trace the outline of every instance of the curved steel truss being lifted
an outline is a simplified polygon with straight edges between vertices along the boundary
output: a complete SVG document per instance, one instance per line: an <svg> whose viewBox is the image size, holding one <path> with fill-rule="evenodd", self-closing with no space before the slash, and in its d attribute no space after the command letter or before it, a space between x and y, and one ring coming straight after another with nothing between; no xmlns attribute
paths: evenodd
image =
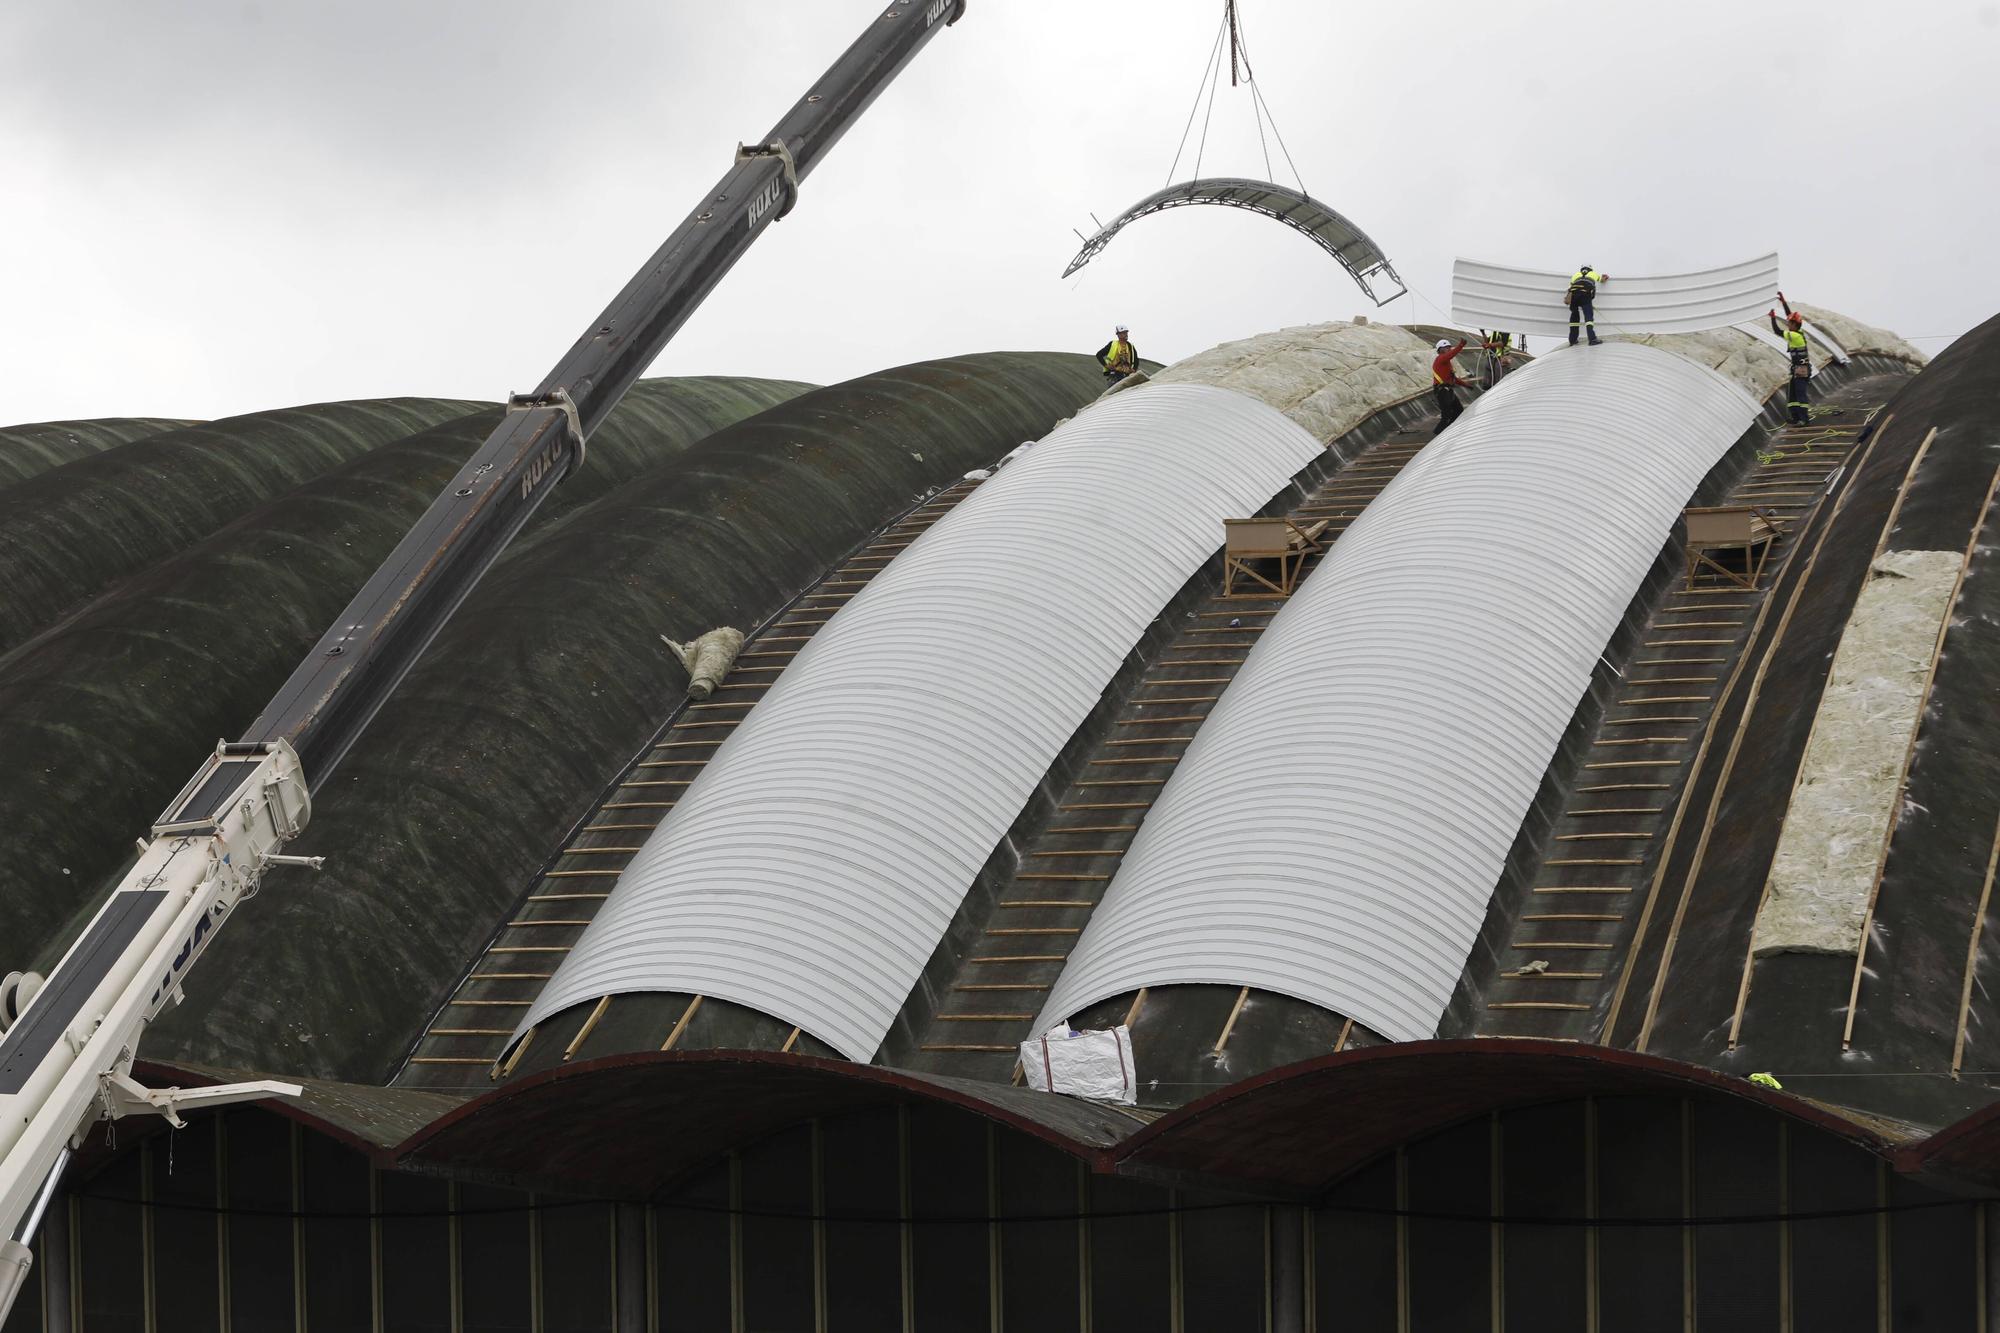
<svg viewBox="0 0 2000 1333"><path fill-rule="evenodd" d="M1192 205L1215 205L1240 208L1271 218L1307 236L1338 261L1377 307L1405 293L1405 286L1377 244L1343 216L1301 191L1270 182L1240 178L1207 178L1171 185L1141 200L1089 238L1062 275L1068 278L1095 258L1124 227L1141 218L1174 208ZM1370 279L1392 281L1396 290L1378 296Z"/></svg>

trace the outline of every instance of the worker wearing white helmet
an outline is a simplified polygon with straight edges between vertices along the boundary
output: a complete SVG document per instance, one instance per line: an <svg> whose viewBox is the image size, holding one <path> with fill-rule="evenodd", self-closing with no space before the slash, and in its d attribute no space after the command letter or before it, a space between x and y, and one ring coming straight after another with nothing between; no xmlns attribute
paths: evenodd
<svg viewBox="0 0 2000 1333"><path fill-rule="evenodd" d="M1129 330L1125 325L1120 324L1116 327L1113 340L1098 352L1097 356L1108 384L1116 384L1138 369L1138 358L1136 349L1129 339Z"/></svg>

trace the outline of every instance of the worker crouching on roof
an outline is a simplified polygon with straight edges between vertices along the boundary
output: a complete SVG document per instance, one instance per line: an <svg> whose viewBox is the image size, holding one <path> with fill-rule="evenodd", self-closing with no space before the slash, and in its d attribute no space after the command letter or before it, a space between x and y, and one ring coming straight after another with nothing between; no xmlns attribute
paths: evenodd
<svg viewBox="0 0 2000 1333"><path fill-rule="evenodd" d="M1439 411L1439 420L1432 433L1434 437L1450 426L1464 410L1454 389L1466 383L1457 376L1453 358L1466 347L1466 339L1460 338L1456 343L1441 338L1435 345L1437 353L1433 363L1433 395Z"/></svg>
<svg viewBox="0 0 2000 1333"><path fill-rule="evenodd" d="M1115 385L1138 369L1138 358L1135 346L1129 341L1129 329L1122 324L1116 327L1113 340L1098 352L1097 357L1104 368L1103 372L1108 384Z"/></svg>
<svg viewBox="0 0 2000 1333"><path fill-rule="evenodd" d="M1773 332L1783 339L1790 361L1788 403L1789 420L1795 425L1810 424L1809 395L1812 373L1808 342L1802 330L1803 320L1802 315L1787 308L1787 316L1782 325L1775 310L1767 312Z"/></svg>
<svg viewBox="0 0 2000 1333"><path fill-rule="evenodd" d="M1566 298L1570 312L1569 327L1569 345L1573 346L1577 344L1580 321L1587 333L1589 345L1597 345L1600 341L1595 332L1594 319L1594 299L1598 286L1609 281L1608 276L1586 264L1580 268L1572 278L1567 289Z"/></svg>

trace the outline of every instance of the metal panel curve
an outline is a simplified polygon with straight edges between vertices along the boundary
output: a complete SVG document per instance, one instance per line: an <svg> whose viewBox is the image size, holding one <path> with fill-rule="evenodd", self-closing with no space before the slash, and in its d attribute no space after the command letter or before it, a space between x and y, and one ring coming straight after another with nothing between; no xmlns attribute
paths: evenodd
<svg viewBox="0 0 2000 1333"><path fill-rule="evenodd" d="M1273 408L1227 389L1151 384L1095 405L1028 450L918 539L816 633L634 857L602 909L522 1022L520 1032L562 1008L609 994L651 991L702 993L752 1007L796 1025L857 1061L872 1057L947 928L968 886L1150 621L1221 543L1221 518L1255 512L1321 451L1320 443Z"/></svg>
<svg viewBox="0 0 2000 1333"><path fill-rule="evenodd" d="M1609 279L1598 291L1593 308L1599 332L1624 334L1696 332L1760 318L1774 305L1779 284L1778 255L1774 253L1743 263L1685 274L1628 277L1611 267ZM1468 326L1556 337L1567 336L1569 316L1564 298L1572 273L1518 268L1459 258L1453 264L1452 318Z"/></svg>
<svg viewBox="0 0 2000 1333"><path fill-rule="evenodd" d="M1044 1024L1138 987L1188 983L1248 985L1325 1006L1397 1041L1430 1037L1453 989L1515 835L1598 658L1691 492L1760 412L1753 398L1711 370L1655 348L1623 343L1554 353L1509 376L1391 481L1271 623L1164 787L1042 1011Z"/></svg>
<svg viewBox="0 0 2000 1333"><path fill-rule="evenodd" d="M1062 275L1069 277L1093 260L1126 225L1141 218L1173 208L1194 205L1215 205L1240 208L1274 219L1312 239L1339 262L1377 307L1405 293L1405 286L1379 247L1361 230L1337 212L1300 191L1269 182L1242 178L1204 178L1171 185L1136 203L1086 241ZM1369 280L1380 276L1395 283L1396 291L1377 297Z"/></svg>

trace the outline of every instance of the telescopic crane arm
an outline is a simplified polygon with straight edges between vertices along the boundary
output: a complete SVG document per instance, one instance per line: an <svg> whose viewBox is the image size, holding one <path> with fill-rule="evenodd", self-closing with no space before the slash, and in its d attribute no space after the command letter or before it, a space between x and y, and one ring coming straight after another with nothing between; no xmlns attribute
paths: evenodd
<svg viewBox="0 0 2000 1333"><path fill-rule="evenodd" d="M962 18L968 0L889 0L861 35L761 141L739 149L731 167L531 394L511 397L506 415L290 676L239 743L221 743L141 842L140 858L44 982L10 975L0 998L0 1323L27 1276L30 1242L71 1152L96 1121L146 1112L179 1124L180 1109L298 1093L297 1085L267 1082L190 1090L144 1088L129 1073L145 1026L181 996L186 974L272 865L319 863L282 853L310 818L311 792L321 786L451 614L559 482L582 463L588 438L687 318L770 224L793 209L801 182L938 29Z"/></svg>

